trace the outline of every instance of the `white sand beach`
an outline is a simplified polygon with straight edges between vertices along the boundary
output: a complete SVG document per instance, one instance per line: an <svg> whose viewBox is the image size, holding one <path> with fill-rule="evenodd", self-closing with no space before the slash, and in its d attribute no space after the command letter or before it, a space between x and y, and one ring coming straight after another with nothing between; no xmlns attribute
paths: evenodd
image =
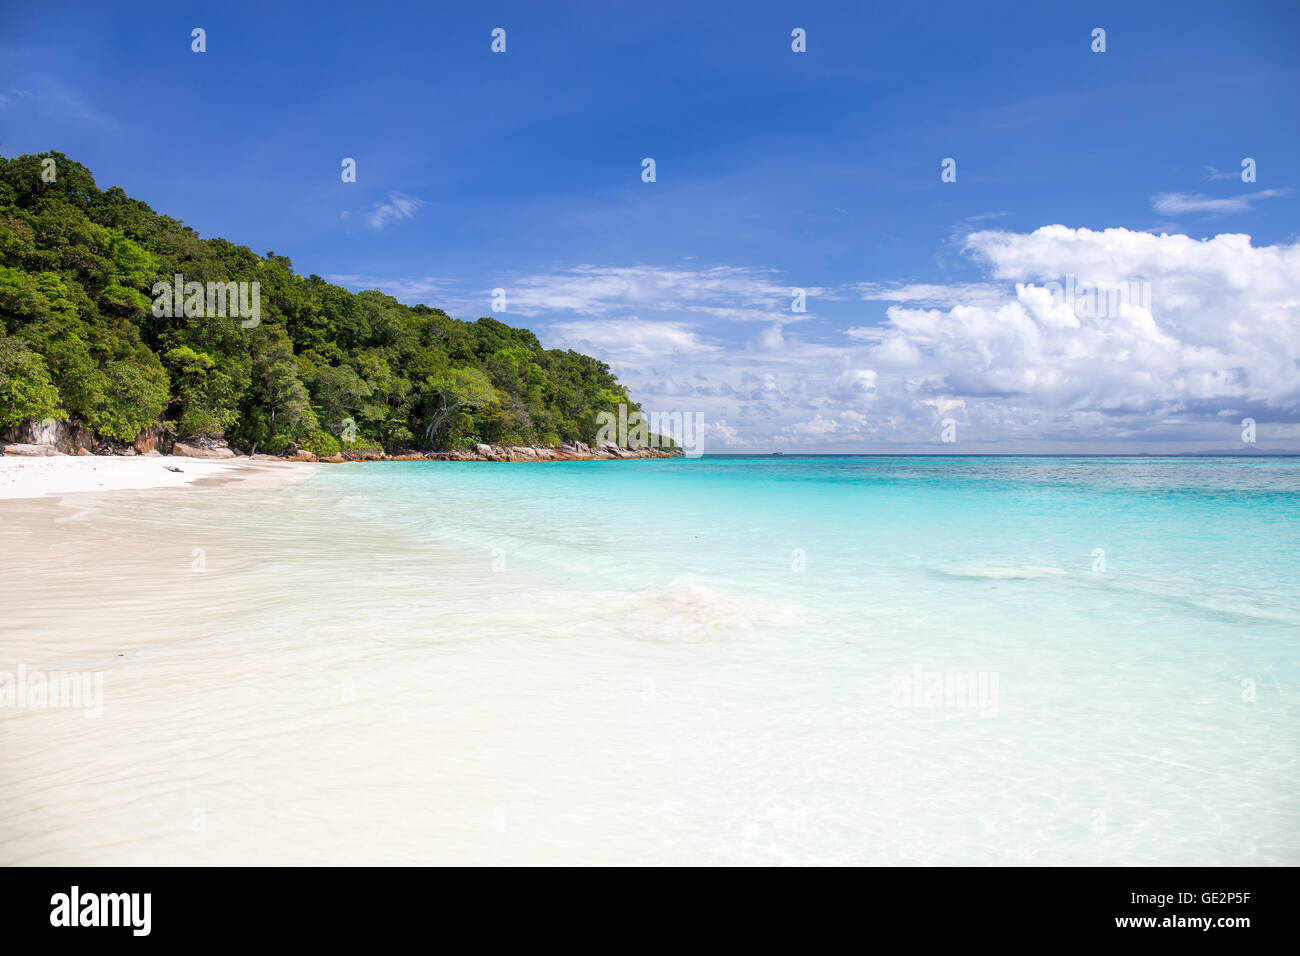
<svg viewBox="0 0 1300 956"><path fill-rule="evenodd" d="M0 499L23 499L75 494L187 486L201 479L301 474L314 466L304 464L254 461L244 458L217 460L195 459L176 456L151 457L89 456L59 456L44 457L0 456Z"/></svg>

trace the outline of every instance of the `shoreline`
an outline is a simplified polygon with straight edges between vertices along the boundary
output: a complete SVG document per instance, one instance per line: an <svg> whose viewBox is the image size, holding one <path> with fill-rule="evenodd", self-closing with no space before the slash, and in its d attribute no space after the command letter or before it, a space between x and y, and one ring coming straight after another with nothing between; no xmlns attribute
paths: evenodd
<svg viewBox="0 0 1300 956"><path fill-rule="evenodd" d="M677 446L661 447L657 444L623 445L605 440L592 445L570 440L558 446L476 444L473 448L421 451L413 449L397 450L391 453L379 448L344 448L328 456L316 454L293 443L280 454L250 453L230 446L224 439L173 440L161 438L149 428L132 444L92 441L82 434L58 434L38 440L28 425L21 441L6 440L0 431L0 458L36 459L62 457L133 458L181 458L226 461L234 460L343 463L348 461L405 460L506 461L595 460L680 457L686 452Z"/></svg>
<svg viewBox="0 0 1300 956"><path fill-rule="evenodd" d="M579 443L554 448L535 446L477 446L474 452L446 451L390 455L376 450L352 450L323 459L303 450L293 456L239 455L227 448L186 448L194 454L174 451L169 455L153 453L131 455L65 454L52 446L0 445L0 500L28 500L68 495L192 486L210 480L242 480L252 477L301 477L308 473L307 465L378 461L476 461L521 462L613 460L680 457L681 451L652 448L626 448L610 445L592 447Z"/></svg>
<svg viewBox="0 0 1300 956"><path fill-rule="evenodd" d="M606 442L591 446L581 442L572 442L559 446L511 446L476 444L473 451L464 450L410 451L389 454L377 449L348 449L327 457L319 457L304 450L285 456L254 456L255 459L333 463L356 461L490 461L517 462L612 460L681 457L685 454L681 448L661 448L649 445L628 447Z"/></svg>

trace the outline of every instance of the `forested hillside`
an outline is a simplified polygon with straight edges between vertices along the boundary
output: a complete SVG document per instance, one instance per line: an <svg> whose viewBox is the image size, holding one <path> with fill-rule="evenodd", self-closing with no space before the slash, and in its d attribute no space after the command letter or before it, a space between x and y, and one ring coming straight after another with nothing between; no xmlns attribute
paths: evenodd
<svg viewBox="0 0 1300 956"><path fill-rule="evenodd" d="M378 291L354 293L319 278L294 274L289 257L255 252L221 238L202 239L194 230L129 197L118 186L100 191L86 167L55 152L0 160L0 428L28 419L77 418L103 438L129 443L145 427L161 421L179 436L223 436L241 446L275 453L293 442L323 455L343 447L424 448L458 448L474 443L558 445L567 440L593 441L598 412L633 404L603 362L575 352L543 349L533 334L487 317L466 323L428 306L407 306ZM199 283L259 282L260 314L255 325L230 317L156 316L154 286L177 275ZM45 181L53 158L54 182Z"/></svg>

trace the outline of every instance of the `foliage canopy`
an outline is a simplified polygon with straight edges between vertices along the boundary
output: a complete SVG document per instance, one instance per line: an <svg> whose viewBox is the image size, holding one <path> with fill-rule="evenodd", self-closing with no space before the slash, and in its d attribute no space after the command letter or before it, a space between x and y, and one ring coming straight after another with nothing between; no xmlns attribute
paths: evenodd
<svg viewBox="0 0 1300 956"><path fill-rule="evenodd" d="M103 437L129 442L148 425L162 421L181 436L214 435L274 452L291 442L326 451L344 444L384 448L465 447L474 443L557 445L569 439L594 441L597 413L632 403L605 363L580 353L542 348L534 334L486 317L467 323L426 305L408 306L376 290L354 293L315 276L296 275L287 256L260 255L220 238L202 239L194 230L113 188L99 190L89 170L58 152L0 160L0 427L31 419L77 417ZM260 282L260 324L246 329L237 318L153 316L152 286L177 274L191 282ZM42 159L55 159L56 181L44 182Z"/></svg>

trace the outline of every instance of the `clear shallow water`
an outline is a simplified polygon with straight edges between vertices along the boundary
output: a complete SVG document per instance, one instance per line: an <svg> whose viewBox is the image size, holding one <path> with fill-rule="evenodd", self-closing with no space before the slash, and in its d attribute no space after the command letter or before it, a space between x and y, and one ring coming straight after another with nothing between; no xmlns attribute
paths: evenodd
<svg viewBox="0 0 1300 956"><path fill-rule="evenodd" d="M0 757L16 771L0 792L0 862L407 862L1295 864L1300 861L1300 583L1300 461L1267 459L787 458L526 464L388 463L332 468L291 486L116 494L56 509L37 549L5 521L6 582L23 581L23 599L0 626L0 665L82 666L105 673L105 714L94 720L59 711L0 714Z"/></svg>

